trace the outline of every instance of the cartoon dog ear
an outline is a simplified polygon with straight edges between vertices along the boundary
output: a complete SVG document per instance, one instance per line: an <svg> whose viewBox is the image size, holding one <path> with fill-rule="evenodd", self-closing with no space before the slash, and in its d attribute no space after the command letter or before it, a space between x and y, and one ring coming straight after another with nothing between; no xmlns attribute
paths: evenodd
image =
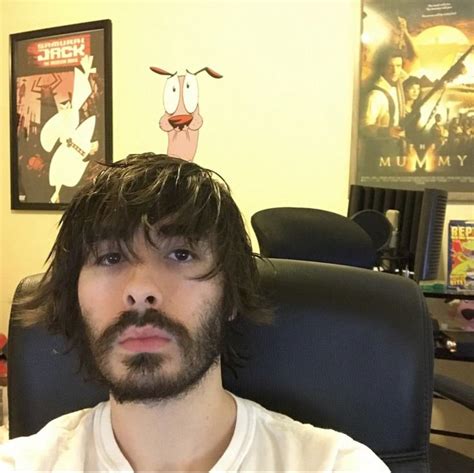
<svg viewBox="0 0 474 473"><path fill-rule="evenodd" d="M166 71L163 69L157 67L151 66L150 67L150 68L152 71L161 75L165 75L172 76L175 75L171 73Z"/></svg>
<svg viewBox="0 0 474 473"><path fill-rule="evenodd" d="M200 74L198 73L205 71L212 77L218 79L222 78L223 76L215 71L208 67L205 67L194 73L194 75Z"/></svg>

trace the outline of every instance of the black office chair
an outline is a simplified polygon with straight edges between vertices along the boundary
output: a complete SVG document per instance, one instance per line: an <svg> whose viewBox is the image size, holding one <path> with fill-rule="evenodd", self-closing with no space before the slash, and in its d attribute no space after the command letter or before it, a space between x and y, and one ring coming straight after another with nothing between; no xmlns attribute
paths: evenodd
<svg viewBox="0 0 474 473"><path fill-rule="evenodd" d="M373 269L376 261L376 250L370 236L356 223L345 217L335 213L318 209L287 207L263 209L251 217L251 224L255 232L259 245L261 255L266 257L325 262Z"/></svg>
<svg viewBox="0 0 474 473"><path fill-rule="evenodd" d="M334 213L317 209L282 207L261 210L252 216L251 223L259 243L261 255L271 258L291 258L301 260L323 262L368 268L372 268L376 260L377 232L384 234L383 221L378 221L378 212L367 214L368 218L356 224L354 220ZM431 467L433 472L474 473L474 460L444 447L432 444L431 453ZM434 394L438 397L452 401L474 411L474 390L469 386L442 375L434 374ZM459 436L463 438L472 438L472 434L460 433L453 433L441 430L432 430L435 434ZM368 225L371 220L376 225L375 234L368 238L369 227L366 232L362 229Z"/></svg>
<svg viewBox="0 0 474 473"><path fill-rule="evenodd" d="M276 308L275 320L271 326L256 326L238 319L233 336L237 349L243 356L246 366L237 370L238 379L227 369L223 370L225 387L237 395L255 400L270 409L287 414L301 421L345 432L374 450L387 464L393 473L428 472L428 444L432 397L432 330L422 294L416 284L407 279L351 267L309 262L276 259L258 263L262 281L270 301ZM54 417L93 404L108 397L105 391L85 382L76 372L77 360L74 351L64 355L64 341L59 337L53 337L40 327L23 328L12 318L10 323L9 384L10 437L33 434ZM30 277L20 282L14 300L20 297L25 288L37 283L38 277Z"/></svg>

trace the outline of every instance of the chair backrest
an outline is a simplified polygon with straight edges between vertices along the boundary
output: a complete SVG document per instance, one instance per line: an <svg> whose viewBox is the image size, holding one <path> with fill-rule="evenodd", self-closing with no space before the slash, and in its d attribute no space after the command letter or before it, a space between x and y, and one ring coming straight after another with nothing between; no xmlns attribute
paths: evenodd
<svg viewBox="0 0 474 473"><path fill-rule="evenodd" d="M370 237L359 225L348 218L332 212L317 209L305 208L282 207L262 210L254 214L250 220L258 241L261 253L264 257L325 262L367 268L372 268L376 261L376 250Z"/></svg>
<svg viewBox="0 0 474 473"><path fill-rule="evenodd" d="M421 291L414 282L404 278L346 266L309 262L272 259L258 263L265 291L276 310L274 323L270 326L256 326L238 319L232 340L246 360L246 366L237 370L237 378L228 369L223 369L224 386L236 394L256 401L270 409L281 412L301 421L346 432L357 440L366 444L382 457L394 473L428 471L428 448L432 395L433 347L431 325ZM98 402L107 396L103 389L84 382L80 374L76 373L77 361L73 351L63 356L64 340L47 334L42 328L24 328L12 320L9 335L9 409L11 436L27 435L35 432L54 417ZM15 297L19 296L24 286L34 282L28 279L20 284Z"/></svg>

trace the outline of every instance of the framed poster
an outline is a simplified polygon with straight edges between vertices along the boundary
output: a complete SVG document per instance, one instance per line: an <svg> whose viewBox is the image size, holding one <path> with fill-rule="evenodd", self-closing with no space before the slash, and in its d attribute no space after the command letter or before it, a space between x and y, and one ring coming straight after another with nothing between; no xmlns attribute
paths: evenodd
<svg viewBox="0 0 474 473"><path fill-rule="evenodd" d="M101 167L100 162L112 162L112 121L111 20L104 20L14 34L10 36L11 60L11 74L10 91L11 97L10 122L11 176L11 209L55 210L64 208L81 186L95 176Z"/></svg>
<svg viewBox="0 0 474 473"><path fill-rule="evenodd" d="M377 187L419 190L429 187L447 190L452 200L469 200L474 198L474 13L472 0L455 0L440 2L429 0L363 0L358 113L356 144L353 149L352 183Z"/></svg>

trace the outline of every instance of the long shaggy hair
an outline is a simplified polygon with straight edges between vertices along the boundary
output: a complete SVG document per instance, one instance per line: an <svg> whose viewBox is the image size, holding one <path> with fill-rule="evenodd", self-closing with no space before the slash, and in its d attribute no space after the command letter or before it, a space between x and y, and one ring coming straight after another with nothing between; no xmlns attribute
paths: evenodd
<svg viewBox="0 0 474 473"><path fill-rule="evenodd" d="M49 265L36 291L19 302L17 309L23 324L43 323L51 332L61 334L69 340L71 348L77 348L83 365L88 366L91 354L85 342L85 332L77 294L79 274L88 257L96 251L97 241L111 240L133 256L133 239L138 229L143 229L147 241L153 245L153 231L163 235L184 237L190 244L202 240L209 242L216 262L207 274L199 276L204 279L220 274L223 280L223 311L230 319L241 315L258 323L270 323L271 314L259 292L258 275L256 262L240 211L232 198L227 183L217 174L196 164L167 156L146 153L130 155L125 159L106 166L91 183L84 186L75 196L62 217L58 236L48 257ZM228 344L222 354L223 362L232 366L236 354Z"/></svg>

